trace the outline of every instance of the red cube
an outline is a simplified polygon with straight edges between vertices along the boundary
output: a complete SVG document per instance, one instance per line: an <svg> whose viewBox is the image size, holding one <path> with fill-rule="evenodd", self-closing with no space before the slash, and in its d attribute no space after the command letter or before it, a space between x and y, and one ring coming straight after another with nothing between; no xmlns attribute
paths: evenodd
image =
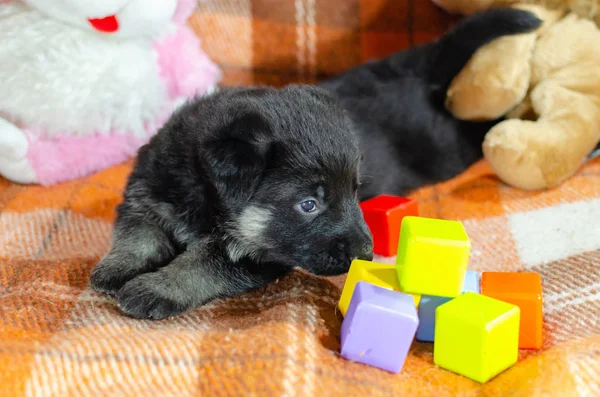
<svg viewBox="0 0 600 397"><path fill-rule="evenodd" d="M373 236L374 244L374 253L383 256L393 256L397 254L402 219L406 216L419 216L418 202L414 200L407 198L389 195L380 195L364 201L360 204L365 220Z"/></svg>

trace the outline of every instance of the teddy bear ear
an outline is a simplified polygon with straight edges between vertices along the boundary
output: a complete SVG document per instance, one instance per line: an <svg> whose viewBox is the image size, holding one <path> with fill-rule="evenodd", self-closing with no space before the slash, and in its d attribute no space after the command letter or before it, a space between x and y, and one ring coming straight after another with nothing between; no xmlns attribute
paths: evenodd
<svg viewBox="0 0 600 397"><path fill-rule="evenodd" d="M177 24L184 24L187 20L192 14L195 9L197 4L197 0L177 0L177 6L175 12L173 16L173 21Z"/></svg>

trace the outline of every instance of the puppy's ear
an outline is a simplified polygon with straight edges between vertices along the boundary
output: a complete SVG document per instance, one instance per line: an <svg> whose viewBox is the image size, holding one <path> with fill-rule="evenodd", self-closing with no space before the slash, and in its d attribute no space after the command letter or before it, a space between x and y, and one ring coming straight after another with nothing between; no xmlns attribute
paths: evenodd
<svg viewBox="0 0 600 397"><path fill-rule="evenodd" d="M272 144L272 131L269 123L263 116L256 112L248 112L237 116L235 120L224 127L216 134L215 138L207 143L205 157L214 184L220 197L232 203L242 202L250 198L259 182L266 167Z"/></svg>

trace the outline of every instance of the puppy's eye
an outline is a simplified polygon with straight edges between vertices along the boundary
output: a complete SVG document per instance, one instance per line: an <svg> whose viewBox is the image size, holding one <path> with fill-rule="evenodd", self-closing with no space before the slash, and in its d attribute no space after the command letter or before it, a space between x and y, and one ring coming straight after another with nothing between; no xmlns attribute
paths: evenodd
<svg viewBox="0 0 600 397"><path fill-rule="evenodd" d="M299 207L302 212L309 213L315 212L317 208L317 204L315 200L308 200L301 202L299 205Z"/></svg>

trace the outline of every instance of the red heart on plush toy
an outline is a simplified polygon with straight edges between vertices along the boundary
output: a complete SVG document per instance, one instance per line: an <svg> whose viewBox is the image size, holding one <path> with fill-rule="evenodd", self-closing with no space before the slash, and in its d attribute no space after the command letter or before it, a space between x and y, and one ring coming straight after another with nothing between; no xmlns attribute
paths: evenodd
<svg viewBox="0 0 600 397"><path fill-rule="evenodd" d="M113 15L102 18L92 19L88 19L91 25L96 29L102 32L111 33L117 31L119 27L118 21L114 15Z"/></svg>

